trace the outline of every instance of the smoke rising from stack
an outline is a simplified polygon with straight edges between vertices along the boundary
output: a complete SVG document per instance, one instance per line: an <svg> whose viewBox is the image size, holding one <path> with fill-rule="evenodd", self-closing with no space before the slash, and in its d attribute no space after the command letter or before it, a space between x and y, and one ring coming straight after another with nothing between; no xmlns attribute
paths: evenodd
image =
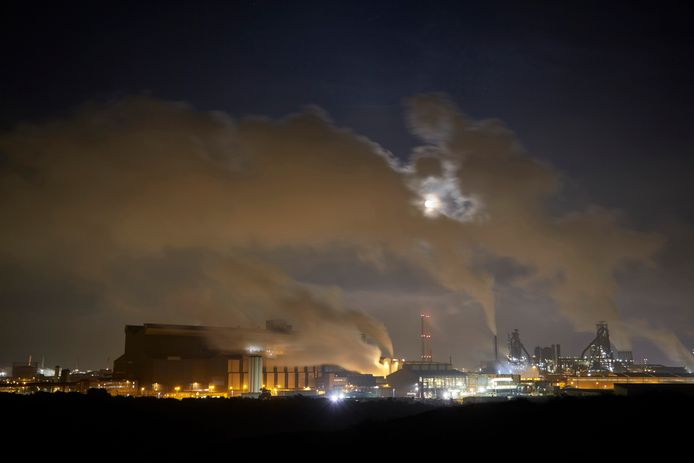
<svg viewBox="0 0 694 463"><path fill-rule="evenodd" d="M554 168L531 159L520 147L513 133L496 120L475 121L465 116L442 95L423 95L407 100L407 120L412 132L422 138L423 146L416 149L411 162L404 165L380 146L349 130L337 128L323 112L313 109L278 120L247 118L235 120L220 112L198 112L185 104L134 97L106 105L86 105L69 117L40 125L19 127L0 136L0 147L6 158L0 169L0 213L13 219L0 229L0 249L8 274L15 268L34 269L88 289L101 310L127 318L129 322L176 321L221 325L259 325L267 318L286 318L303 339L284 348L305 361L316 351L327 361L362 370L372 368L381 352L392 354L392 344L383 325L358 308L345 306L341 287L306 285L265 258L283 249L309 249L319 253L346 246L382 270L384 256L393 256L423 271L441 288L475 300L484 312L488 329L496 335L495 272L488 264L490 256L508 258L532 269L513 283L526 288L543 281L562 314L580 331L591 332L595 320L608 320L618 342L650 328L639 325L637 332L623 322L613 301L617 287L613 274L624 261L648 261L663 243L661 237L621 227L614 212L598 207L558 214L549 210L548 201L561 191L561 176ZM672 353L672 342L653 335L654 343ZM5 295L25 283L5 279ZM377 347L360 342L362 332L377 342ZM425 204L432 194L436 201Z"/></svg>

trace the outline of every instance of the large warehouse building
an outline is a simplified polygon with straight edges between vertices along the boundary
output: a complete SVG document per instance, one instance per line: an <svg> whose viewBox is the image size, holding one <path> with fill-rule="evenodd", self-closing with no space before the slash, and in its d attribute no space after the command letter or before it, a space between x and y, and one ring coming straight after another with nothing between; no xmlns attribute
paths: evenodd
<svg viewBox="0 0 694 463"><path fill-rule="evenodd" d="M125 353L114 362L114 378L134 380L142 392L164 393L172 391L215 391L228 395L259 392L262 387L272 390L302 390L306 388L315 388L322 375L324 367L312 365L286 365L279 359L264 356L259 352L242 348L226 350L214 346L210 340L220 336L243 339L263 336L269 334L282 336L290 333L291 327L282 321L272 320L267 322L266 329L216 328L196 326L157 324L129 325L125 327Z"/></svg>

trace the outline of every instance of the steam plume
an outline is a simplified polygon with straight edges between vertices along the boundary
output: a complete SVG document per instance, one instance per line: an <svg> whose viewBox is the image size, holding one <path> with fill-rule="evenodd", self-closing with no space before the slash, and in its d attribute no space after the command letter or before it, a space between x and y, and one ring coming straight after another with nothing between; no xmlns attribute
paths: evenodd
<svg viewBox="0 0 694 463"><path fill-rule="evenodd" d="M544 281L562 314L580 331L592 331L596 319L620 325L621 316L613 301L617 286L613 274L626 261L648 261L662 244L662 237L627 229L619 223L617 213L598 206L556 214L547 205L561 190L561 174L525 154L512 132L497 120L475 121L464 115L443 95L423 95L407 100L407 122L423 143L405 165L370 140L334 125L321 111L310 110L278 120L247 118L234 120L222 113L197 111L187 105L137 97L105 105L87 105L69 117L37 126L22 126L0 137L5 162L0 169L0 214L9 219L0 230L0 251L8 265L28 266L92 288L101 310L148 322L155 318L212 324L258 324L269 318L286 318L303 338L283 348L298 358L310 357L298 347L323 355L322 362L342 364L367 371L382 353L393 352L385 327L360 309L345 306L339 287L318 289L297 280L264 257L283 249L311 249L319 253L347 246L381 270L380 256L393 256L425 272L441 288L476 300L484 312L489 331L496 332L495 271L484 263L485 255L512 260L531 270L513 283L524 288ZM379 348L360 342L362 332L376 341Z"/></svg>

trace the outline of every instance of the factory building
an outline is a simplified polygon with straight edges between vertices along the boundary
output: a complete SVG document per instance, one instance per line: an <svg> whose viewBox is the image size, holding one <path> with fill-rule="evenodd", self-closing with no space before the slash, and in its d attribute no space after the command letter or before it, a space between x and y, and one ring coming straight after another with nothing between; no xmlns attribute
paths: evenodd
<svg viewBox="0 0 694 463"><path fill-rule="evenodd" d="M550 346L544 347L536 346L534 350L534 363L543 371L553 372L557 370L559 363L559 359L561 351L559 344L553 344Z"/></svg>
<svg viewBox="0 0 694 463"><path fill-rule="evenodd" d="M324 366L285 366L281 360L269 358L264 358L258 355L249 355L239 354L238 358L230 358L228 362L228 371L226 388L230 391L251 392L259 392L261 388L273 389L278 390L316 388L319 379L324 375Z"/></svg>
<svg viewBox="0 0 694 463"><path fill-rule="evenodd" d="M454 369L450 363L434 362L412 362L408 361L403 364L401 369L385 378L392 391L392 395L396 397L409 397L425 399L462 399L473 396L504 396L517 395L520 390L520 375L502 374L469 373Z"/></svg>
<svg viewBox="0 0 694 463"><path fill-rule="evenodd" d="M578 357L560 357L558 347L555 356L554 369L551 361L546 364L550 367L542 369L552 373L574 375L589 375L630 372L634 364L632 351L614 351L610 340L607 322L602 321L596 324L596 336L587 346Z"/></svg>
<svg viewBox="0 0 694 463"><path fill-rule="evenodd" d="M618 385L641 385L646 384L657 385L676 384L685 385L687 384L694 385L694 375L686 373L680 374L662 374L624 373L612 373L608 375L590 376L575 376L566 378L565 387L574 389L603 390L613 390Z"/></svg>
<svg viewBox="0 0 694 463"><path fill-rule="evenodd" d="M114 362L113 379L136 380L143 395L151 392L157 395L172 391L178 392L215 391L222 395L240 395L246 393L258 393L263 388L274 390L295 390L315 387L318 379L322 374L322 366L308 366L286 365L281 359L267 356L263 352L244 349L224 350L214 346L209 339L222 336L226 339L251 339L291 332L291 326L280 320L267 321L266 329L216 328L210 327L160 324L126 325L125 353Z"/></svg>
<svg viewBox="0 0 694 463"><path fill-rule="evenodd" d="M399 370L387 376L387 382L392 389L394 397L411 397L433 399L451 398L451 394L456 396L463 393L467 387L466 373L453 369L450 363L426 361L406 361Z"/></svg>
<svg viewBox="0 0 694 463"><path fill-rule="evenodd" d="M625 365L631 365L634 363L633 356L633 352L631 351L618 351L617 354L617 360L621 363Z"/></svg>
<svg viewBox="0 0 694 463"><path fill-rule="evenodd" d="M27 362L14 362L12 366L12 372L11 377L18 379L31 379L39 377L39 366L38 362L33 362L30 360Z"/></svg>

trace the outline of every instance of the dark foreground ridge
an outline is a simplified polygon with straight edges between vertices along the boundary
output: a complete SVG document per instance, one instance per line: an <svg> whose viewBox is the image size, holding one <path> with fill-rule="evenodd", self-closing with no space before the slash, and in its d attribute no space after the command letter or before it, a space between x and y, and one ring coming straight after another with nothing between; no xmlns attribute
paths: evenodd
<svg viewBox="0 0 694 463"><path fill-rule="evenodd" d="M630 397L606 396L576 398L572 397L453 405L442 402L417 402L402 400L349 400L333 403L326 399L298 398L264 400L244 399L190 399L186 400L112 397L91 390L89 394L37 394L30 396L0 394L0 407L5 425L2 440L13 445L31 445L49 448L63 448L72 452L107 451L117 455L160 456L193 457L207 455L233 455L254 449L263 460L270 455L316 458L315 451L328 451L354 455L437 454L478 452L493 457L513 458L522 456L538 458L552 451L567 456L621 456L655 452L659 455L691 455L694 400L693 396L674 393L653 393Z"/></svg>

